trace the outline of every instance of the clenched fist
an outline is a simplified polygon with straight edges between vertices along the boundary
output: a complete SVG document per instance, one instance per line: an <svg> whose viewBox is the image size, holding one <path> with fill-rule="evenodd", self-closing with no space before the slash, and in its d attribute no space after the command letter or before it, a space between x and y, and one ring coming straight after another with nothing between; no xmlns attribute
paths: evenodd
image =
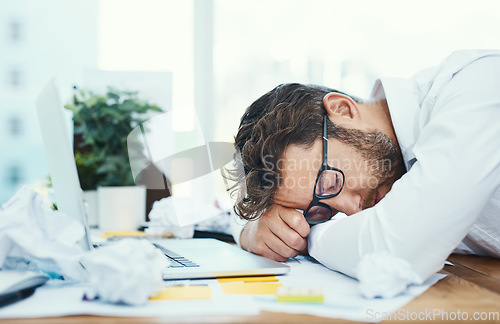
<svg viewBox="0 0 500 324"><path fill-rule="evenodd" d="M248 222L241 234L240 239L240 244L242 248L250 252L281 262L286 261L288 258L296 256L307 248L307 237L311 228L301 213L294 209L281 206L282 205L274 205L257 220Z"/></svg>

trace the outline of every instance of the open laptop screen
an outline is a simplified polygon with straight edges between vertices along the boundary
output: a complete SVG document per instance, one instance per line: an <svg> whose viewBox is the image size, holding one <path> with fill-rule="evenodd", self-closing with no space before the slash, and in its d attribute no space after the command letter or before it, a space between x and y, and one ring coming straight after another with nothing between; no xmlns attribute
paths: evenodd
<svg viewBox="0 0 500 324"><path fill-rule="evenodd" d="M58 210L69 216L74 218L84 225L86 234L80 243L85 250L89 250L91 246L88 233L89 231L83 199L83 194L81 188L68 130L60 97L54 78L48 82L37 98L36 103L36 107L43 141L56 200Z"/></svg>

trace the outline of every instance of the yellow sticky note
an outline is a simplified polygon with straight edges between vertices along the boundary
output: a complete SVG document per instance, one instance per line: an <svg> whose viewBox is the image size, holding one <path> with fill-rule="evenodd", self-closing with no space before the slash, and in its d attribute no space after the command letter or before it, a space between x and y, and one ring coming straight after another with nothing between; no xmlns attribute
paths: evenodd
<svg viewBox="0 0 500 324"><path fill-rule="evenodd" d="M147 235L144 233L146 232L138 231L105 231L101 237L103 238L107 238L113 236L135 236L139 237Z"/></svg>
<svg viewBox="0 0 500 324"><path fill-rule="evenodd" d="M280 280L273 276L253 276L249 277L235 277L221 278L217 278L217 279L220 283L231 282L277 282Z"/></svg>
<svg viewBox="0 0 500 324"><path fill-rule="evenodd" d="M170 287L166 287L155 296L148 299L152 300L187 300L208 299L212 298L211 288L207 286L174 286Z"/></svg>
<svg viewBox="0 0 500 324"><path fill-rule="evenodd" d="M282 287L283 285L279 283L257 283L253 282L247 283L237 283L229 282L227 283L220 283L222 289L225 294L237 294L260 295L270 295L268 294L274 295L279 287Z"/></svg>
<svg viewBox="0 0 500 324"><path fill-rule="evenodd" d="M308 303L323 303L324 301L323 289L321 287L307 288L303 287L297 288L292 288L281 287L277 289L276 302L285 302Z"/></svg>

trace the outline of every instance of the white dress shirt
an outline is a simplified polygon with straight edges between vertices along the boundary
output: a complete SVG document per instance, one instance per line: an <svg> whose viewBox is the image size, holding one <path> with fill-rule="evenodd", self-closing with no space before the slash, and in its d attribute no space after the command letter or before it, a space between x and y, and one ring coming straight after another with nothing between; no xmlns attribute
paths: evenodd
<svg viewBox="0 0 500 324"><path fill-rule="evenodd" d="M500 50L456 51L439 66L422 71L411 79L381 79L375 84L372 96L375 99L386 98L397 137L408 172L394 184L390 192L375 206L343 219L330 221L313 227L308 238L309 254L328 267L359 279L363 293L367 296L393 296L405 290L408 285L421 283L441 268L448 255L455 251L500 257Z"/></svg>

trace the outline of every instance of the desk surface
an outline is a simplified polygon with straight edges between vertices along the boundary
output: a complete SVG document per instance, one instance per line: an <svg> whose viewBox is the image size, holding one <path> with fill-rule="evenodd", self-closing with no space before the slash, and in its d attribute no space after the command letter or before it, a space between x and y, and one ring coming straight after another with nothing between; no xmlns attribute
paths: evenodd
<svg viewBox="0 0 500 324"><path fill-rule="evenodd" d="M400 309L400 313L411 314L408 316L416 316L420 313L431 313L436 310L441 313L434 319L441 322L441 314L448 313L449 322L459 311L458 316L468 316L470 320L474 316L489 316L499 322L500 304L500 259L473 256L457 255L453 254L447 259L455 265L453 266L446 265L442 271L447 277L441 280L422 294ZM257 316L219 316L170 318L164 317L136 318L84 316L73 316L53 318L29 319L12 319L0 320L0 324L42 323L46 324L69 323L118 323L123 324L134 323L218 323L309 323L340 322L344 323L348 321L323 318L313 316L266 312L262 312Z"/></svg>

